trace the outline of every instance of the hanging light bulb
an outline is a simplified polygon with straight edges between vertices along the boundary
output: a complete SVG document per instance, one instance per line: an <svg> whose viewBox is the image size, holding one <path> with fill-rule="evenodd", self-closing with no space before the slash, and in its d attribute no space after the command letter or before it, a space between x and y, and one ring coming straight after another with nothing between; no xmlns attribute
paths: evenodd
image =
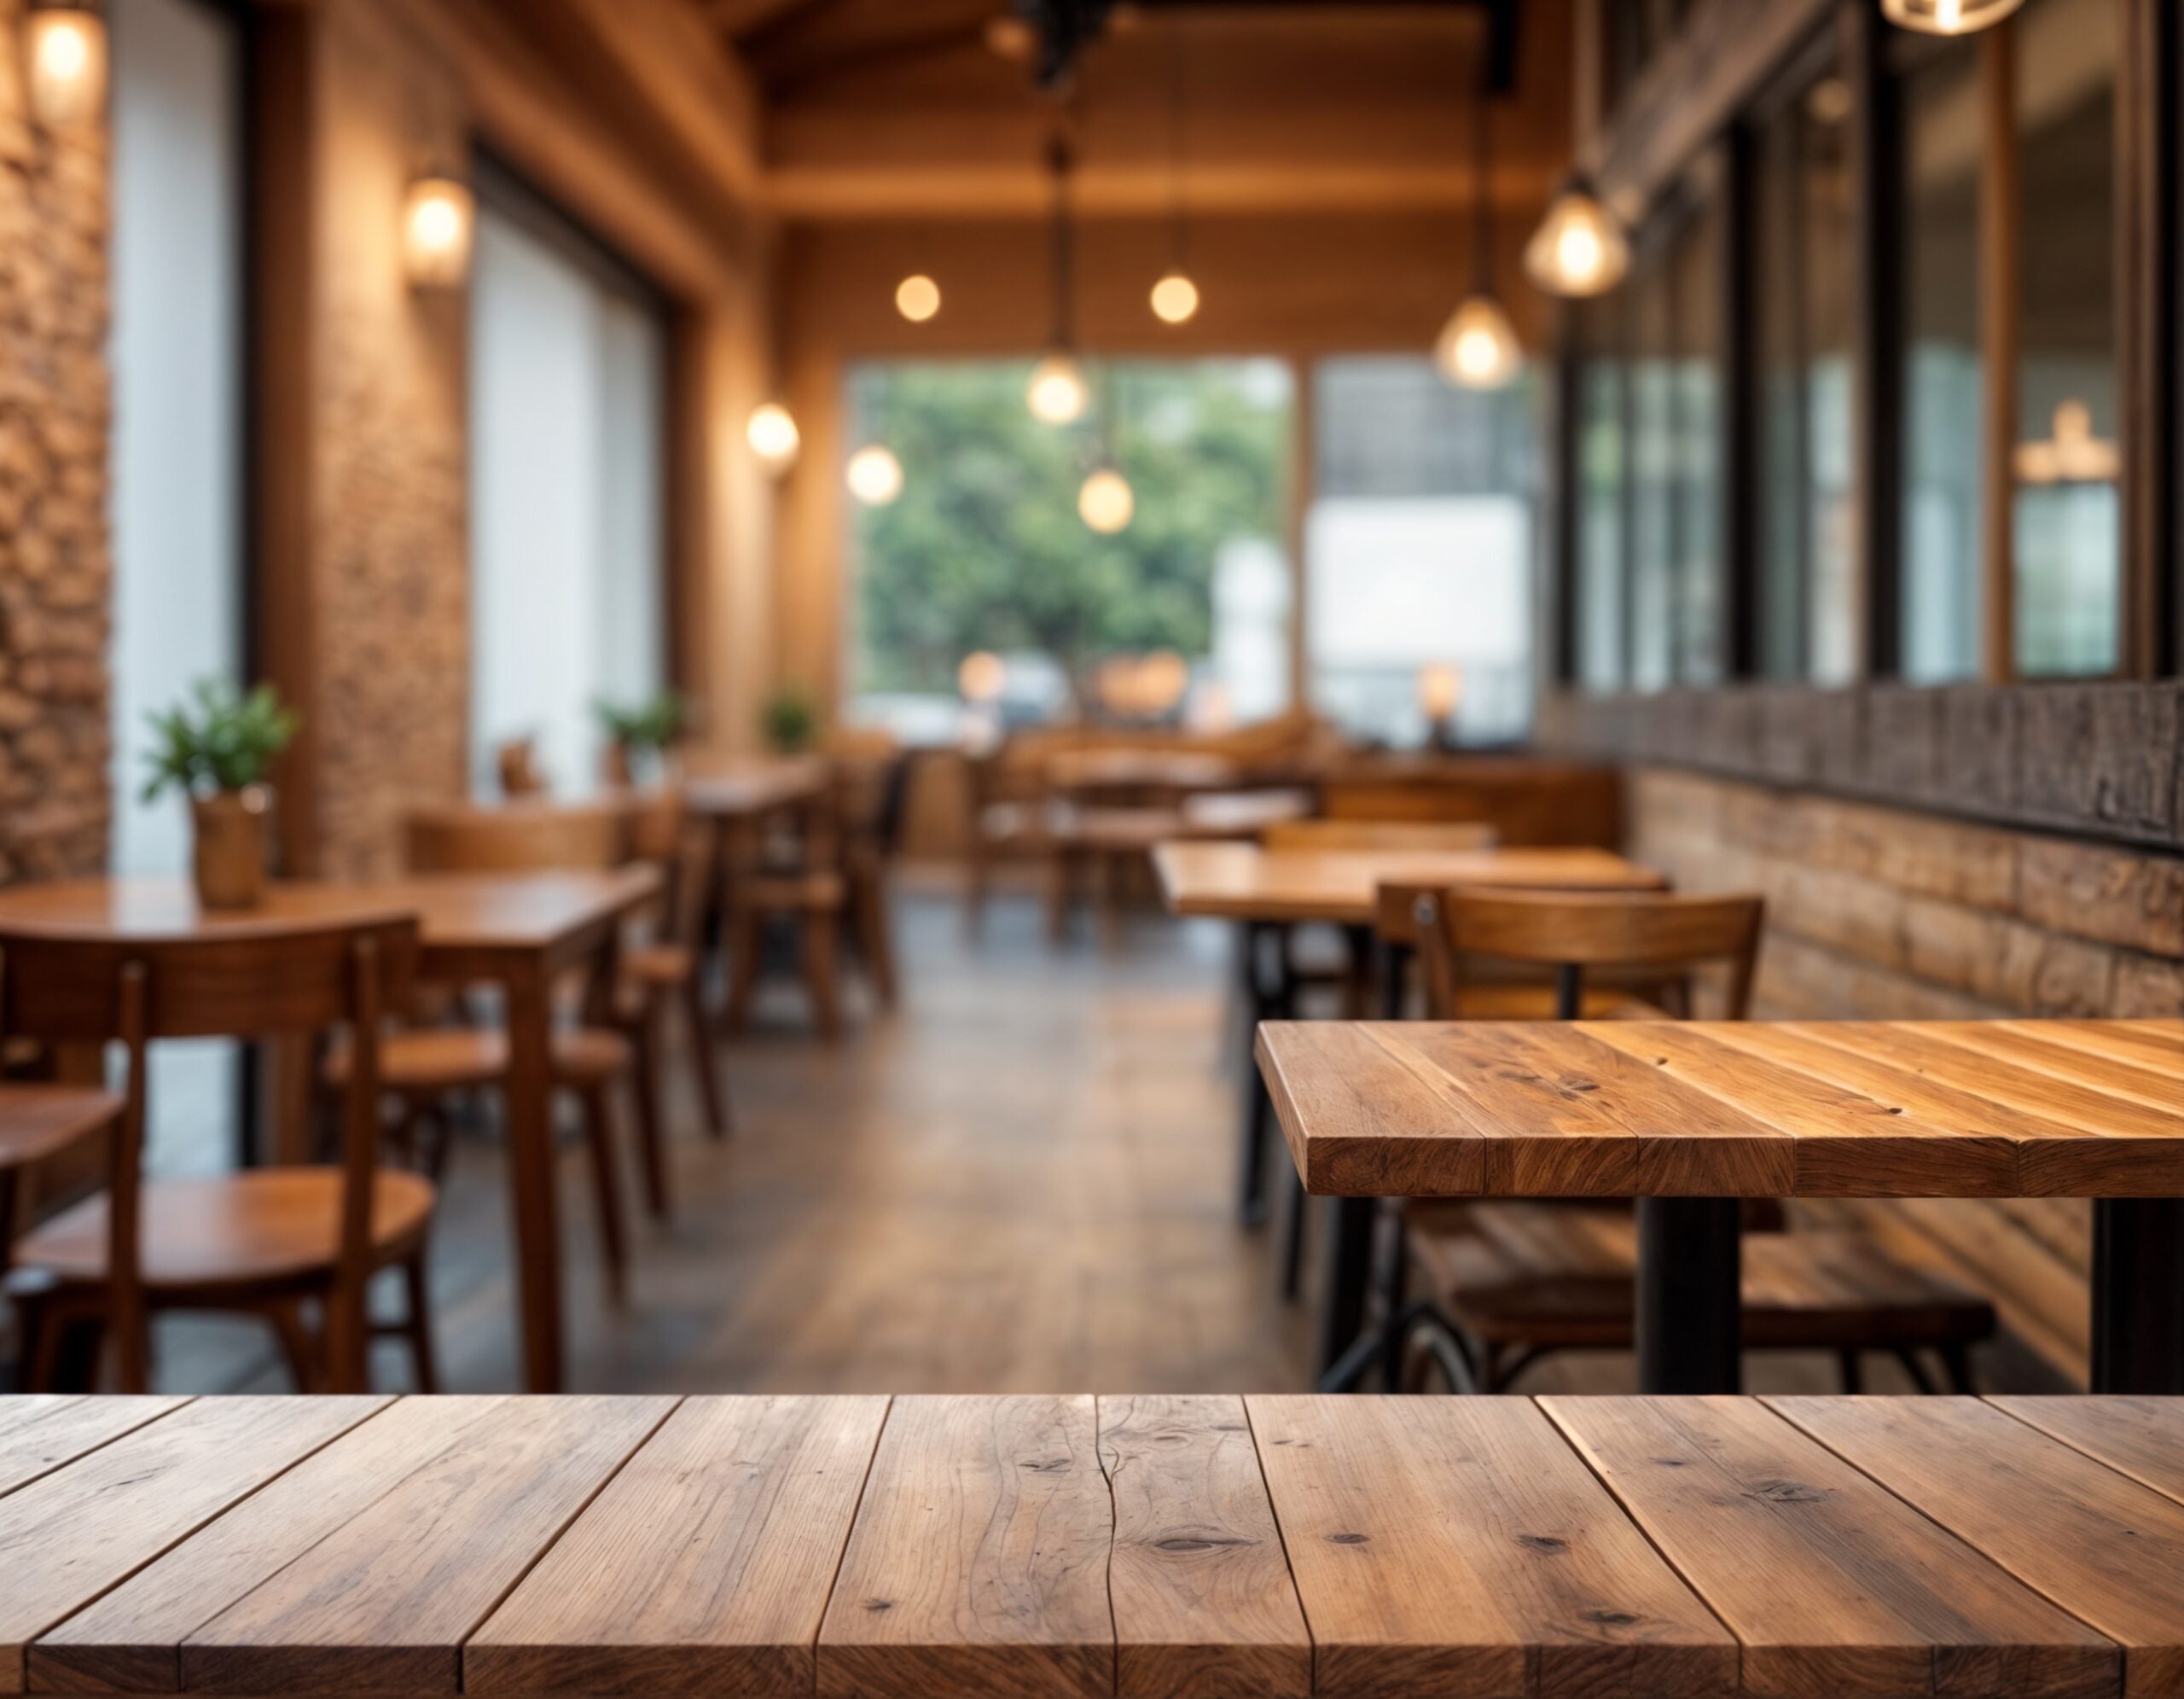
<svg viewBox="0 0 2184 1699"><path fill-rule="evenodd" d="M107 72L107 34L102 17L87 6L41 5L29 11L24 24L31 109L38 122L52 129L66 129L95 121L104 110Z"/></svg>
<svg viewBox="0 0 2184 1699"><path fill-rule="evenodd" d="M746 439L752 451L770 470L783 471L793 464L800 448L800 433L793 416L779 403L767 402L754 410L746 424Z"/></svg>
<svg viewBox="0 0 2184 1699"><path fill-rule="evenodd" d="M1529 276L1542 291L1562 297L1580 298L1603 294L1619 283L1629 267L1629 247L1620 223L1583 178L1574 179L1558 194L1525 248L1523 260Z"/></svg>
<svg viewBox="0 0 2184 1699"><path fill-rule="evenodd" d="M1101 466L1089 475L1080 488L1077 504L1080 516L1089 529L1104 535L1118 534L1128 527L1135 513L1135 494L1126 479L1112 467Z"/></svg>
<svg viewBox="0 0 2184 1699"><path fill-rule="evenodd" d="M1172 325L1185 323L1195 315L1199 305L1199 293L1194 282L1180 271L1171 271L1155 283L1150 294L1150 302L1154 314L1164 322Z"/></svg>
<svg viewBox="0 0 2184 1699"><path fill-rule="evenodd" d="M1900 27L1917 32L1945 36L1966 35L1992 26L2018 10L2023 0L1881 0L1883 15Z"/></svg>
<svg viewBox="0 0 2184 1699"><path fill-rule="evenodd" d="M413 182L407 194L403 224L403 245L405 269L410 283L419 288L460 288L467 280L470 262L474 219L474 198L468 185L448 176L429 176Z"/></svg>
<svg viewBox="0 0 2184 1699"><path fill-rule="evenodd" d="M915 274L904 278L898 285L895 296L896 305L902 317L911 323L923 323L938 315L943 302L940 289L933 279L923 274Z"/></svg>
<svg viewBox="0 0 2184 1699"><path fill-rule="evenodd" d="M1075 359L1066 352L1058 352L1042 359L1034 369L1026 393L1028 404L1033 415L1043 422L1054 424L1069 424L1082 416L1087 404L1088 391Z"/></svg>
<svg viewBox="0 0 2184 1699"><path fill-rule="evenodd" d="M1434 358L1443 377L1452 385L1470 389L1490 390L1507 387L1522 365L1522 351L1507 314L1492 297L1476 294L1462 301L1450 316L1436 341Z"/></svg>
<svg viewBox="0 0 2184 1699"><path fill-rule="evenodd" d="M959 665L957 680L960 693L967 702L978 705L988 705L1000 699L1007 684L1007 667L1001 657L992 652L982 650L966 655Z"/></svg>
<svg viewBox="0 0 2184 1699"><path fill-rule="evenodd" d="M868 445L851 456L845 468L845 481L851 496L866 506L885 506L893 502L900 494L903 486L903 471L897 457L883 445Z"/></svg>

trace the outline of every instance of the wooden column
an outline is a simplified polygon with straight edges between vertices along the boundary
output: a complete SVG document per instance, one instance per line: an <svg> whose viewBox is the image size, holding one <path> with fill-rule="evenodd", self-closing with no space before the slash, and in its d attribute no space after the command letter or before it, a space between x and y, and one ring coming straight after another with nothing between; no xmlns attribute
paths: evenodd
<svg viewBox="0 0 2184 1699"><path fill-rule="evenodd" d="M2015 126L2017 32L2013 21L2005 20L1980 37L1979 92L1985 166L1980 178L1979 234L1983 385L1981 677L1989 683L2007 683L2014 675L2013 453L2018 433L2018 334L2019 312L2020 172Z"/></svg>
<svg viewBox="0 0 2184 1699"><path fill-rule="evenodd" d="M2164 88L2179 46L2174 0L2117 0L2120 9L2117 140L2117 353L2119 393L2122 615L2119 668L2127 678L2154 678L2173 670L2184 656L2177 627L2176 569L2171 550L2176 509L2174 486L2177 337L2175 334L2176 133L2173 115L2163 112Z"/></svg>

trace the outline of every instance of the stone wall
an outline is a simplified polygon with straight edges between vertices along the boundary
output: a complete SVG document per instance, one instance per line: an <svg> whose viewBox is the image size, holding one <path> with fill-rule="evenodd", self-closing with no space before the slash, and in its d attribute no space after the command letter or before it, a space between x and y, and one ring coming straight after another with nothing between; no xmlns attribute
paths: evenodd
<svg viewBox="0 0 2184 1699"><path fill-rule="evenodd" d="M2184 1017L2184 859L2157 851L2020 829L1685 771L1640 765L1631 774L1627 813L1630 852L1690 890L1755 889L1769 899L1769 922L1752 1012L1760 1018L1973 1018L2008 1014ZM2081 1201L2031 1200L1998 1202L1907 1201L1810 1206L1813 1215L1862 1220L1902 1253L1993 1293L2012 1331L2060 1373L2082 1376L2087 1342L2085 1278L2089 1211Z"/></svg>
<svg viewBox="0 0 2184 1699"><path fill-rule="evenodd" d="M104 355L108 314L107 240L109 215L107 137L102 128L57 138L26 122L17 56L0 53L0 880L97 871L105 863L110 823L107 649L111 566L107 502L110 386ZM20 39L20 0L0 0L0 43Z"/></svg>

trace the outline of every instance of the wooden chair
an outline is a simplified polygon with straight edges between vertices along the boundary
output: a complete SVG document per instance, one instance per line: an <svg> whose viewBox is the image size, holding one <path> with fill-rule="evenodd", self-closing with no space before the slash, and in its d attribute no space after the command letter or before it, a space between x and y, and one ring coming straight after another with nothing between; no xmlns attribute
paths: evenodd
<svg viewBox="0 0 2184 1699"><path fill-rule="evenodd" d="M897 1006L898 989L890 886L892 866L900 843L910 776L910 759L888 737L883 743L868 736L859 745L834 750L836 806L842 831L842 870L845 879L849 935L870 980L879 1006L890 1011Z"/></svg>
<svg viewBox="0 0 2184 1699"><path fill-rule="evenodd" d="M723 1025L731 1034L746 1027L762 967L766 933L773 923L785 923L796 932L800 964L816 1030L831 1041L843 1032L839 969L842 935L851 898L839 794L831 789L797 810L791 841L752 847L725 870L730 980Z"/></svg>
<svg viewBox="0 0 2184 1699"><path fill-rule="evenodd" d="M728 1101L712 1050L702 980L704 902L712 850L707 834L694 829L681 787L673 785L636 794L629 822L630 854L660 869L664 892L649 936L624 944L620 957L622 983L618 989L618 1015L637 1045L640 1077L663 1078L665 1045L662 1029L670 1004L679 1004L684 1015L692 1073L709 1133L716 1139L727 1138L731 1126ZM667 1201L663 1189L652 1195L656 1213L664 1213ZM648 1168L648 1189L665 1183Z"/></svg>
<svg viewBox="0 0 2184 1699"><path fill-rule="evenodd" d="M0 1085L0 1277L11 1267L12 1243L19 1227L20 1181L26 1171L95 1137L116 1134L124 1109L124 1099L106 1091L79 1086L24 1083Z"/></svg>
<svg viewBox="0 0 2184 1699"><path fill-rule="evenodd" d="M1395 1254L1383 1271L1384 1312L1423 1326L1434 1357L1458 1388L1500 1393L1542 1356L1571 1349L1629 1349L1634 1339L1636 1228L1629 1207L1545 1202L1409 1202L1401 1205ZM1605 972L1644 976L1650 1002L1628 1012L1678 1017L1746 1018L1763 922L1760 897L1542 893L1451 892L1420 915L1431 1010L1440 1019L1465 1009L1467 963L1485 957L1552 969L1558 1018L1583 1012L1588 976ZM1867 1237L1855 1233L1786 1231L1779 1202L1753 1199L1745 1207L1744 1335L1747 1349L1822 1349L1835 1352L1847 1389L1856 1390L1860 1353L1879 1350L1896 1354L1920 1387L1931 1386L1917 1353L1934 1352L1954 1389L1969 1388L1968 1347L1994 1333L1995 1312L1985 1299L1891 1260ZM1405 1310L1402 1284L1412 1263L1425 1274L1429 1301ZM1397 1351L1409 1328L1400 1324L1386 1343Z"/></svg>
<svg viewBox="0 0 2184 1699"><path fill-rule="evenodd" d="M25 1318L28 1384L55 1386L85 1335L110 1340L123 1391L144 1392L148 1382L148 1315L162 1310L234 1310L264 1316L276 1330L301 1389L360 1392L367 1388L368 1283L381 1269L400 1268L407 1293L406 1335L421 1388L436 1389L423 1255L436 1193L425 1177L379 1166L380 1022L406 1000L416 951L415 921L406 918L241 928L218 939L15 943L0 972L0 1029L58 1045L120 1041L126 1055L126 1078L105 1193L64 1211L23 1238L9 1287ZM353 1062L344 1101L339 1166L270 1167L210 1178L148 1182L142 1176L149 1044L171 1037L313 1035L346 1025ZM324 1318L315 1335L304 1320L307 1305Z"/></svg>
<svg viewBox="0 0 2184 1699"><path fill-rule="evenodd" d="M508 806L437 807L416 811L405 823L405 855L410 871L420 874L482 874L612 868L628 859L630 812L623 804L558 805L529 802ZM605 1273L610 1298L619 1304L626 1293L627 1252L622 1217L613 1089L626 1079L633 1087L644 1169L655 1202L665 1209L665 1165L653 1077L636 1068L633 1041L614 1023L612 982L588 985L584 1023L556 1027L551 1054L555 1079L577 1103L593 1176ZM502 1088L510 1063L507 1036L501 1030L468 1026L419 1027L389 1035L379 1059L382 1089L404 1109L401 1138L414 1144L417 1127L438 1116L446 1100L457 1094ZM346 1087L352 1062L349 1051L339 1047L328 1056L322 1077L331 1088Z"/></svg>

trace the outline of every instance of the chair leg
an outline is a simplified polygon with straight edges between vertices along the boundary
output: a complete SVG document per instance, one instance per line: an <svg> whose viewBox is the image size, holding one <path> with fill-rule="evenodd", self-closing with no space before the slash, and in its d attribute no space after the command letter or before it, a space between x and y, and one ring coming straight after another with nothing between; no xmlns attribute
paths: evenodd
<svg viewBox="0 0 2184 1699"><path fill-rule="evenodd" d="M732 909L729 918L729 986L723 1015L723 1029L730 1035L741 1033L747 1023L760 966L760 955L763 939L759 915L746 903L737 902Z"/></svg>
<svg viewBox="0 0 2184 1699"><path fill-rule="evenodd" d="M990 882L990 859L982 849L974 846L969 852L964 889L963 923L966 940L975 943L982 937Z"/></svg>
<svg viewBox="0 0 2184 1699"><path fill-rule="evenodd" d="M635 1068L632 1083L641 1167L648 1213L656 1219L665 1219L671 1212L659 1086L665 1064L661 1007L657 998L649 998L635 1030Z"/></svg>
<svg viewBox="0 0 2184 1699"><path fill-rule="evenodd" d="M1075 858L1068 849L1058 846L1050 852L1047 900L1047 930L1050 943L1060 944L1066 939L1075 881Z"/></svg>
<svg viewBox="0 0 2184 1699"><path fill-rule="evenodd" d="M1931 1395L1937 1391L1934 1382L1914 1350L1905 1347L1897 1349L1895 1353L1920 1394Z"/></svg>
<svg viewBox="0 0 2184 1699"><path fill-rule="evenodd" d="M417 1393L431 1396L440 1390L424 1250L421 1248L401 1265L406 1312L405 1335L412 1353L413 1370Z"/></svg>
<svg viewBox="0 0 2184 1699"><path fill-rule="evenodd" d="M701 984L695 972L683 982L681 992L687 1015L690 1054L709 1133L716 1139L725 1138L732 1129L725 1089L721 1081L718 1060L712 1053Z"/></svg>
<svg viewBox="0 0 2184 1699"><path fill-rule="evenodd" d="M885 869L874 865L860 873L854 884L855 920L860 946L880 1006L886 1010L892 1011L897 1004L897 987Z"/></svg>
<svg viewBox="0 0 2184 1699"><path fill-rule="evenodd" d="M298 1393L307 1394L323 1390L324 1371L317 1344L304 1322L297 1302L284 1302L267 1311L266 1317Z"/></svg>
<svg viewBox="0 0 2184 1699"><path fill-rule="evenodd" d="M1856 1395L1862 1391L1861 1355L1856 1348L1845 1347L1838 1351L1838 1375L1841 1393L1846 1395Z"/></svg>
<svg viewBox="0 0 2184 1699"><path fill-rule="evenodd" d="M611 1095L605 1086L590 1086L578 1092L584 1140L593 1171L595 1196L599 1219L602 1265L610 1303L618 1307L625 1303L627 1258L620 1201L619 1175L614 1143Z"/></svg>
<svg viewBox="0 0 2184 1699"><path fill-rule="evenodd" d="M1937 1350L1950 1392L1960 1395L1968 1395L1977 1392L1968 1346L1960 1341L1937 1347Z"/></svg>
<svg viewBox="0 0 2184 1699"><path fill-rule="evenodd" d="M1292 1301L1298 1296L1301 1284L1303 1257L1310 1202L1300 1179L1292 1178L1289 1190L1289 1211L1284 1223L1283 1260L1281 1271L1281 1289L1284 1299Z"/></svg>
<svg viewBox="0 0 2184 1699"><path fill-rule="evenodd" d="M802 916L801 945L804 971L816 1030L822 1037L831 1040L839 1037L842 1028L838 986L838 917L832 911L815 910Z"/></svg>

